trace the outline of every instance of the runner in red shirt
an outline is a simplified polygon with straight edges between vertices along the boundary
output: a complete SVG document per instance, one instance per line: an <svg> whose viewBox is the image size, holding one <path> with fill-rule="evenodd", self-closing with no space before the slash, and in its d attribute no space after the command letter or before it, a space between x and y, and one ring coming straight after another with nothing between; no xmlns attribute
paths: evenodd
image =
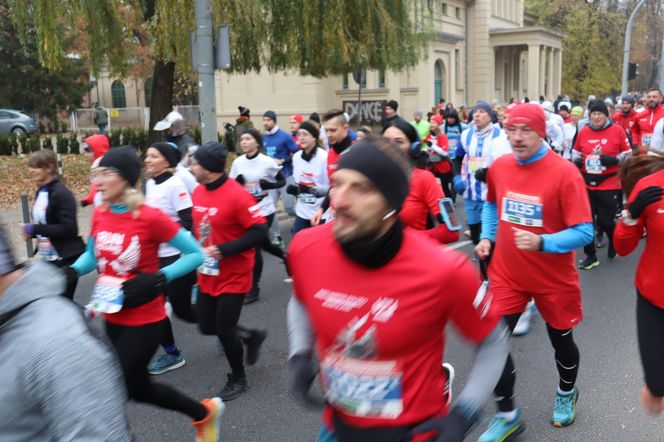
<svg viewBox="0 0 664 442"><path fill-rule="evenodd" d="M661 349L664 336L664 275L662 271L664 263L664 201L662 197L664 193L664 157L640 156L629 160L621 171L621 178L628 201L621 220L617 225L614 235L615 246L618 253L624 257L636 249L645 231L647 231L646 244L638 265L635 282L637 291L637 327L640 353L645 376L645 385L642 390L641 401L647 412L654 415L664 413L664 354Z"/></svg>
<svg viewBox="0 0 664 442"><path fill-rule="evenodd" d="M615 223L614 219L621 200L621 186L617 176L619 165L623 163L631 153L631 147L625 129L609 121L609 114L606 104L600 100L595 100L589 108L590 123L581 129L577 135L572 153L572 160L582 171L587 187L593 215L598 229L606 233L609 239L607 254L609 259L615 258L616 254L612 239ZM591 242L584 247L586 258L579 265L580 269L588 270L599 266L595 243Z"/></svg>
<svg viewBox="0 0 664 442"><path fill-rule="evenodd" d="M613 114L612 119L616 124L624 128L628 135L632 144L633 142L633 136L632 131L638 115L634 109L635 99L631 96L622 97L621 111Z"/></svg>
<svg viewBox="0 0 664 442"><path fill-rule="evenodd" d="M546 135L546 118L540 106L528 103L517 106L511 111L507 131L514 154L501 156L491 166L487 175L488 193L482 213L482 227L481 240L475 250L480 259L486 260L495 248L488 270L490 286L497 312L503 315L509 328L513 330L529 299L533 298L547 325L548 336L555 351L559 376L559 384L551 421L554 426L567 426L575 421L578 393L575 384L578 371L579 353L571 332L582 320L581 295L577 271L574 264L574 250L592 240L592 219L582 177L572 164L555 154L544 142ZM514 404L515 367L510 356L495 391L499 411L479 441L502 441L522 431L521 412Z"/></svg>
<svg viewBox="0 0 664 442"><path fill-rule="evenodd" d="M460 441L475 420L498 377L507 353L505 327L493 313L490 297L480 288L480 278L468 259L455 252L441 248L414 231L402 228L397 216L409 191L407 161L385 140L361 142L343 156L333 177L335 185L330 194L338 217L330 223L301 231L292 241L288 258L294 281L294 294L288 308L290 366L293 376L292 388L300 399L310 402L309 388L315 376L312 357L316 350L327 404L319 441L363 441L440 440ZM467 385L450 411L442 394L446 374L440 367L444 348L444 329L451 320L467 339L477 345L477 352ZM423 260L429 264L423 269Z"/></svg>
<svg viewBox="0 0 664 442"><path fill-rule="evenodd" d="M410 161L414 166L410 182L410 190L403 207L399 214L399 219L407 226L424 231L430 236L442 244L446 244L458 241L459 237L459 231L450 231L441 216L439 202L444 196L440 185L432 173L423 169L428 163L426 153L422 151L422 147L416 129L408 123L402 120L396 120L383 130L383 137L393 142ZM438 222L437 226L427 229L434 219Z"/></svg>
<svg viewBox="0 0 664 442"><path fill-rule="evenodd" d="M226 175L225 170L227 151L223 143L209 142L200 147L194 155L191 166L192 172L200 184L192 193L193 211L193 234L204 248L205 260L199 271L198 283L197 316L201 332L206 335L217 335L233 372L227 375L227 382L219 394L224 401L235 399L249 388L243 364L244 350L243 344L247 346L247 362L249 366L256 363L260 347L267 335L265 331L248 329L238 325L245 296L252 286L252 278L255 256L255 248L265 240L268 226L253 196L240 184Z"/></svg>
<svg viewBox="0 0 664 442"><path fill-rule="evenodd" d="M443 191L446 197L452 198L452 191L451 186L453 177L451 162L449 158L449 140L442 130L443 118L440 114L434 114L430 119L430 129L424 142L428 147L427 152L429 156L430 167L429 168L436 177L440 180Z"/></svg>
<svg viewBox="0 0 664 442"><path fill-rule="evenodd" d="M647 102L647 107L643 112L637 113L636 120L632 130L633 144L639 147L641 153L648 152L656 123L664 117L664 107L662 107L662 92L657 88L653 88L648 90L646 98Z"/></svg>
<svg viewBox="0 0 664 442"><path fill-rule="evenodd" d="M99 273L90 304L86 307L90 312L103 312L107 334L117 353L124 375L130 398L187 414L191 417L197 432L197 440L204 441L218 440L219 418L223 405L219 398L198 402L165 385L152 382L146 367L159 346L167 325L163 292L166 284L194 270L203 260L200 248L187 232L161 211L143 204L142 196L135 189L142 166L133 147L125 146L112 149L103 157L93 174L93 181L104 202L94 212L90 237L86 251L71 267L65 270L68 277L83 275L97 269ZM167 243L183 253L176 262L159 269L158 249L161 243Z"/></svg>

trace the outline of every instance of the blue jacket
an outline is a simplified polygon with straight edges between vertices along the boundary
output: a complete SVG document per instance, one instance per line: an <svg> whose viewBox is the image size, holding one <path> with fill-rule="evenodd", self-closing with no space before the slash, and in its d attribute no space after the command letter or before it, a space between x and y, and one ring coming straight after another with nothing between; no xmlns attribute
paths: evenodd
<svg viewBox="0 0 664 442"><path fill-rule="evenodd" d="M287 132L279 128L273 135L266 132L263 136L263 144L266 154L271 157L276 159L285 160L283 166L282 172L285 177L292 176L293 170L291 160L292 154L298 150L298 147L292 136Z"/></svg>

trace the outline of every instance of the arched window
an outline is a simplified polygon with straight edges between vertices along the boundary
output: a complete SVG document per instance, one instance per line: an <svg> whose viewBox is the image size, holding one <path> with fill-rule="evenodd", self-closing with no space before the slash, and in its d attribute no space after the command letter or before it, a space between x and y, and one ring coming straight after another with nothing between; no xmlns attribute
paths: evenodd
<svg viewBox="0 0 664 442"><path fill-rule="evenodd" d="M151 102L152 90L152 85L153 83L151 78L148 78L144 83L144 91L145 105L146 107L150 107Z"/></svg>
<svg viewBox="0 0 664 442"><path fill-rule="evenodd" d="M112 104L114 108L126 108L126 99L125 88L122 82L117 80L112 83L111 89L112 97Z"/></svg>

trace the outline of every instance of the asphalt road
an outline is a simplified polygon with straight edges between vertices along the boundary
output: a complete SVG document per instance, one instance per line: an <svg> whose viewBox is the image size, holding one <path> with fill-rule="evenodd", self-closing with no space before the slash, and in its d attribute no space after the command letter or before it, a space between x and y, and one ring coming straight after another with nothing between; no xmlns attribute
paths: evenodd
<svg viewBox="0 0 664 442"><path fill-rule="evenodd" d="M645 415L638 402L642 376L635 331L635 299L633 276L640 251L626 258L617 258L611 262L605 258L605 248L600 250L601 267L581 274L585 319L575 331L575 337L581 353L581 365L578 382L580 394L576 424L566 429L553 428L549 423L557 382L557 375L553 355L542 319L536 315L530 334L512 340L512 352L517 368L517 403L521 406L527 428L518 441L664 441L664 417L652 418ZM261 300L243 310L241 321L245 326L266 328L270 331L259 362L247 370L251 390L228 404L223 418L222 441L315 441L320 424L319 413L299 406L288 394L286 307L290 294L290 284L284 283L285 271L276 259L264 253L265 261ZM195 326L175 320L175 337L186 358L186 366L155 378L156 381L168 383L194 398L204 398L216 395L223 385L229 368L215 337L200 336ZM151 406L130 402L128 412L133 431L140 442L193 441L194 433L187 417ZM452 331L448 329L449 337L445 359L456 367L457 375L454 391L459 392L470 367L473 352ZM92 276L86 276L79 285L77 300L82 303L87 299L93 280ZM493 410L493 404L488 404L483 421L466 440L476 440ZM470 244L458 248L469 255L472 251ZM289 224L283 223L282 230L289 229Z"/></svg>

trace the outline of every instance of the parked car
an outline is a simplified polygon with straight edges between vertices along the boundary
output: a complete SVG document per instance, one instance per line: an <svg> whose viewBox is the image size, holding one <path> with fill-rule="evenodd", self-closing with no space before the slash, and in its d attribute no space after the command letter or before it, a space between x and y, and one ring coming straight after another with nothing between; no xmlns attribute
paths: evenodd
<svg viewBox="0 0 664 442"><path fill-rule="evenodd" d="M18 137L22 135L30 135L39 131L37 122L34 118L19 111L6 109L0 109L0 133L8 134L13 133Z"/></svg>

